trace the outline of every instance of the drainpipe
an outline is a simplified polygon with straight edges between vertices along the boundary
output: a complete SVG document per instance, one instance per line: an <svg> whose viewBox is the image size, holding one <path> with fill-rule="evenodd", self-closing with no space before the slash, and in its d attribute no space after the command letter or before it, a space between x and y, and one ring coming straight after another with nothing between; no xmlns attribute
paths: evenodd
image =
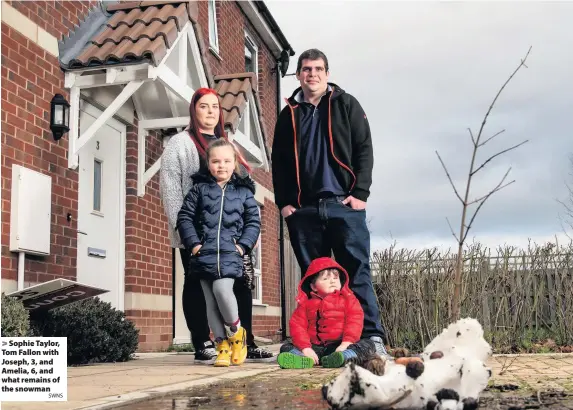
<svg viewBox="0 0 573 410"><path fill-rule="evenodd" d="M286 294L285 296L286 288L285 268L284 241L284 227L282 214L281 214L279 209L279 261L280 267L281 307L281 341L285 341L287 336L286 299ZM281 72L280 68L281 62L279 58L276 64L276 78L277 100L276 102L277 106L277 122L281 111Z"/></svg>
<svg viewBox="0 0 573 410"><path fill-rule="evenodd" d="M17 290L19 291L24 289L24 283L25 261L25 253L23 252L19 252L18 259L17 283Z"/></svg>

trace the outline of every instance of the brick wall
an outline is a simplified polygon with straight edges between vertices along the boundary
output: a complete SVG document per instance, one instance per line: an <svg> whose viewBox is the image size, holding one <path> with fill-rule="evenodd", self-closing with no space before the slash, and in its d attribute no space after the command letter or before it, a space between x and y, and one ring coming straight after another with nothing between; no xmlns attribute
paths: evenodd
<svg viewBox="0 0 573 410"><path fill-rule="evenodd" d="M253 317L253 328L256 329L255 334L261 337L269 339L276 343L280 342L281 334L276 330L280 328L280 317L274 316L259 316L261 315Z"/></svg>
<svg viewBox="0 0 573 410"><path fill-rule="evenodd" d="M9 252L11 170L12 164L21 164L52 177L51 253L48 257L26 256L25 282L42 282L60 277L76 279L78 172L67 168L67 134L56 143L49 128L50 102L54 94L61 93L69 102L69 95L63 87L64 76L55 57L6 24L2 22L2 92L1 132L2 150L2 229L1 246L3 279L17 280L17 255ZM126 221L126 260L125 281L126 291L168 296L172 294L172 259L165 218L160 200L158 173L147 183L145 197L137 197L137 124L127 128ZM258 88L267 146L271 147L276 111L275 74L270 71L275 67L274 59L253 28L246 21L239 7L233 2L218 2L220 58L207 51L208 63L213 75L244 72L244 29L248 29L259 48L259 81ZM72 1L41 2L13 1L8 3L43 29L58 39L85 18L88 9L98 2ZM273 202L266 200L262 208L263 286L263 302L273 306L280 306L280 290L278 256L278 212ZM140 351L156 350L168 346L172 337L172 312L126 309L126 314L140 330ZM280 325L280 317L259 316L255 318L255 334L265 337L274 336ZM146 168L150 168L162 151L161 138L156 134L146 139ZM207 2L199 2L200 26L207 50L208 46ZM267 189L272 190L271 173L255 169L254 178ZM66 218L68 212L73 216L69 223Z"/></svg>
<svg viewBox="0 0 573 410"><path fill-rule="evenodd" d="M278 230L279 215L278 210L274 203L266 198L263 208L261 206L262 220L262 246L263 252L262 259L263 291L263 302L273 306L280 306L280 288L279 265L279 253Z"/></svg>
<svg viewBox="0 0 573 410"><path fill-rule="evenodd" d="M67 168L67 134L56 143L49 128L50 102L54 94L61 93L69 101L69 94L63 87L64 75L56 58L10 26L2 22L2 137L2 279L17 280L18 255L9 251L11 170L12 164L20 164L52 177L51 255L45 257L26 255L25 282L42 282L61 277L76 279L78 171ZM137 124L127 128L126 221L126 291L171 296L171 249L168 243L166 223L159 197L158 174L147 184L145 197L137 197ZM12 6L48 32L59 38L86 16L90 2L12 2ZM168 346L172 337L172 311L129 310L125 313L140 329L140 350L156 350ZM160 136L152 135L146 139L146 167L150 167L160 155L162 149ZM68 213L73 215L69 223L66 218ZM46 9L51 15L44 19Z"/></svg>
<svg viewBox="0 0 573 410"><path fill-rule="evenodd" d="M66 34L70 31L84 19L90 9L98 3L98 1L71 1L67 0L49 1L16 1L4 0L43 29L57 38L60 39L62 35Z"/></svg>
<svg viewBox="0 0 573 410"><path fill-rule="evenodd" d="M172 255L167 228L167 219L164 214L159 192L159 172L146 184L146 194L142 197L137 196L137 180L138 128L136 124L127 128L126 154L127 158L126 169L126 247L125 290L128 292L172 296ZM163 350L171 344L173 336L172 319L172 311L126 309L126 317L133 321L140 331L138 352ZM146 152L145 169L150 168L161 155L163 149L161 137L155 132L150 132L146 139Z"/></svg>
<svg viewBox="0 0 573 410"><path fill-rule="evenodd" d="M137 135L137 125L128 127L127 137L126 192L126 263L125 276L126 292L167 295L172 295L172 276L171 264L172 254L167 231L167 220L164 214L159 192L159 172L146 184L146 194L142 197L137 196L137 154L138 150ZM160 156L163 149L160 136L155 133L150 133L146 139L146 169L150 168Z"/></svg>
<svg viewBox="0 0 573 410"><path fill-rule="evenodd" d="M17 254L9 252L11 180L12 164L19 164L52 177L53 183L52 195L51 254L47 257L42 257L27 255L25 265L25 281L42 282L61 277L74 279L76 275L76 227L78 180L78 173L67 168L67 149L66 136L59 142L55 142L49 129L50 102L55 93L59 93L70 99L63 85L63 74L55 57L13 28L2 22L2 43L1 47L2 63L1 119L2 165L1 179L2 193L2 234L1 243L2 265L2 278L17 280ZM16 9L51 34L59 38L80 21L95 2L41 1L29 2L7 1ZM68 212L75 216L70 223L66 218Z"/></svg>
<svg viewBox="0 0 573 410"><path fill-rule="evenodd" d="M149 310L125 310L126 316L132 321L139 330L139 341L138 352L145 352L163 350L171 344L173 336L172 333L172 312Z"/></svg>
<svg viewBox="0 0 573 410"><path fill-rule="evenodd" d="M276 65L274 58L253 27L247 20L239 6L234 2L217 2L217 18L218 24L219 50L218 57L211 51L206 52L207 61L213 76L234 73L240 73L245 71L244 52L244 34L246 29L258 46L258 93L261 104L261 111L264 121L264 132L268 149L272 146L272 140L276 118L276 74L272 72ZM201 27L205 50L209 50L208 7L207 2L199 2L199 23ZM254 170L253 175L257 181L268 189L272 191L272 178L271 173L260 170Z"/></svg>
<svg viewBox="0 0 573 410"><path fill-rule="evenodd" d="M272 140L276 115L276 73L271 72L276 66L273 55L263 42L254 28L246 18L238 5L234 2L216 2L217 23L219 42L219 52L217 56L209 50L205 53L212 76L218 75L245 72L244 51L246 29L258 47L258 94L261 105L261 113L264 122L263 127L268 151L272 145ZM279 213L274 202L266 200L262 209L262 252L263 302L272 306L280 306L280 282L278 228ZM254 320L254 333L264 337L270 337L275 335L280 327L280 317L272 316L257 316ZM208 2L199 2L199 22L205 50L209 49ZM266 188L272 191L272 174L256 168L253 172L254 179Z"/></svg>

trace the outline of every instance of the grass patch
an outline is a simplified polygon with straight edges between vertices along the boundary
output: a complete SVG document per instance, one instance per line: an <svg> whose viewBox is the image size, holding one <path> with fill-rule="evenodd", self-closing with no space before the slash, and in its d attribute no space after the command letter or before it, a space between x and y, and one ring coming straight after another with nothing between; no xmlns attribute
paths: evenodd
<svg viewBox="0 0 573 410"><path fill-rule="evenodd" d="M573 393L573 378L570 378L565 381L565 382L561 384L566 392L571 393Z"/></svg>
<svg viewBox="0 0 573 410"><path fill-rule="evenodd" d="M194 352L194 349L192 344L179 344L177 345L171 345L165 350L168 352Z"/></svg>
<svg viewBox="0 0 573 410"><path fill-rule="evenodd" d="M308 381L306 382L301 382L297 384L297 387L302 390L316 390L322 387L324 383L316 383L316 381L312 382Z"/></svg>
<svg viewBox="0 0 573 410"><path fill-rule="evenodd" d="M320 373L309 375L313 379L302 380L304 381L299 381L295 386L301 390L317 390L321 388L324 384L328 383L339 375L339 372L323 375L320 374Z"/></svg>

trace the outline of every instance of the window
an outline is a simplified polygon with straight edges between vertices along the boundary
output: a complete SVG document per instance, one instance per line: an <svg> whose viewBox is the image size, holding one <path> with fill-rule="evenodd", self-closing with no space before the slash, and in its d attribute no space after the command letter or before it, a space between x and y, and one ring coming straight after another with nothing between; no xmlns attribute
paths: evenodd
<svg viewBox="0 0 573 410"><path fill-rule="evenodd" d="M262 237L261 237L258 245L253 251L254 273L254 277L253 284L254 282L253 297L253 303L258 304L262 304L262 248ZM262 217L260 207L259 208L259 213Z"/></svg>
<svg viewBox="0 0 573 410"><path fill-rule="evenodd" d="M258 50L254 42L249 34L245 32L245 72L253 72L258 77Z"/></svg>
<svg viewBox="0 0 573 410"><path fill-rule="evenodd" d="M101 201L102 179L102 161L98 160L99 159L94 159L94 169L93 192L93 210L101 213Z"/></svg>
<svg viewBox="0 0 573 410"><path fill-rule="evenodd" d="M209 23L208 21L209 29L209 40L210 46L214 51L219 52L218 35L217 25L216 2L215 0L208 0L208 11Z"/></svg>
<svg viewBox="0 0 573 410"><path fill-rule="evenodd" d="M250 136L250 115L249 104L247 104L244 109L242 118L241 119L238 128L239 132L240 130L246 137Z"/></svg>

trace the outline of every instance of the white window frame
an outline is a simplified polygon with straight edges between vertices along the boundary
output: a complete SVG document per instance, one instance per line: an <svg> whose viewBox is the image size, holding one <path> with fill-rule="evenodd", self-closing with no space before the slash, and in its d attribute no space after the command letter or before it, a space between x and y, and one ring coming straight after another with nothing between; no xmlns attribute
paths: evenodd
<svg viewBox="0 0 573 410"><path fill-rule="evenodd" d="M208 0L208 20L209 36L209 40L210 48L218 54L219 53L218 30L217 23L217 19L216 0ZM214 39L213 37L212 30L214 30ZM213 21L213 28L211 25L211 21ZM213 15L213 19L211 19L211 14Z"/></svg>
<svg viewBox="0 0 573 410"><path fill-rule="evenodd" d="M254 73L258 82L258 56L259 58L258 48L252 36L246 31L245 32L245 48L249 47L252 51L252 59L254 63ZM246 57L246 52L245 54L245 59Z"/></svg>
<svg viewBox="0 0 573 410"><path fill-rule="evenodd" d="M262 245L262 230L261 232L258 246L252 251L255 253L254 262L254 274L253 281L255 284L255 289L253 290L258 290L258 296L253 291L253 305L264 305L262 301ZM261 209L261 205L258 205L259 213L262 218Z"/></svg>
<svg viewBox="0 0 573 410"><path fill-rule="evenodd" d="M104 216L102 209L103 185L103 173L104 161L94 156L93 162L94 160L94 168L92 190L92 213L97 215ZM95 209L96 195L96 178L95 172L96 168L95 164L98 163L100 168L99 169L99 190L98 194L99 196L99 202L98 200L99 209Z"/></svg>
<svg viewBox="0 0 573 410"><path fill-rule="evenodd" d="M249 104L247 104L243 112L242 117L239 124L238 131L242 132L246 137L250 139L249 137L251 132L250 115L250 109Z"/></svg>
<svg viewBox="0 0 573 410"><path fill-rule="evenodd" d="M250 162L252 166L259 168L259 167L268 172L270 169L266 155L262 133L262 130L260 126L256 104L254 100L254 94L248 97L248 103L243 113L239 126L234 133L229 130L228 134L230 139L239 145L250 154L255 157L258 162L256 163ZM258 144L253 143L250 138L251 132L255 132L258 139ZM251 128L250 119L252 118L255 128L253 131Z"/></svg>

